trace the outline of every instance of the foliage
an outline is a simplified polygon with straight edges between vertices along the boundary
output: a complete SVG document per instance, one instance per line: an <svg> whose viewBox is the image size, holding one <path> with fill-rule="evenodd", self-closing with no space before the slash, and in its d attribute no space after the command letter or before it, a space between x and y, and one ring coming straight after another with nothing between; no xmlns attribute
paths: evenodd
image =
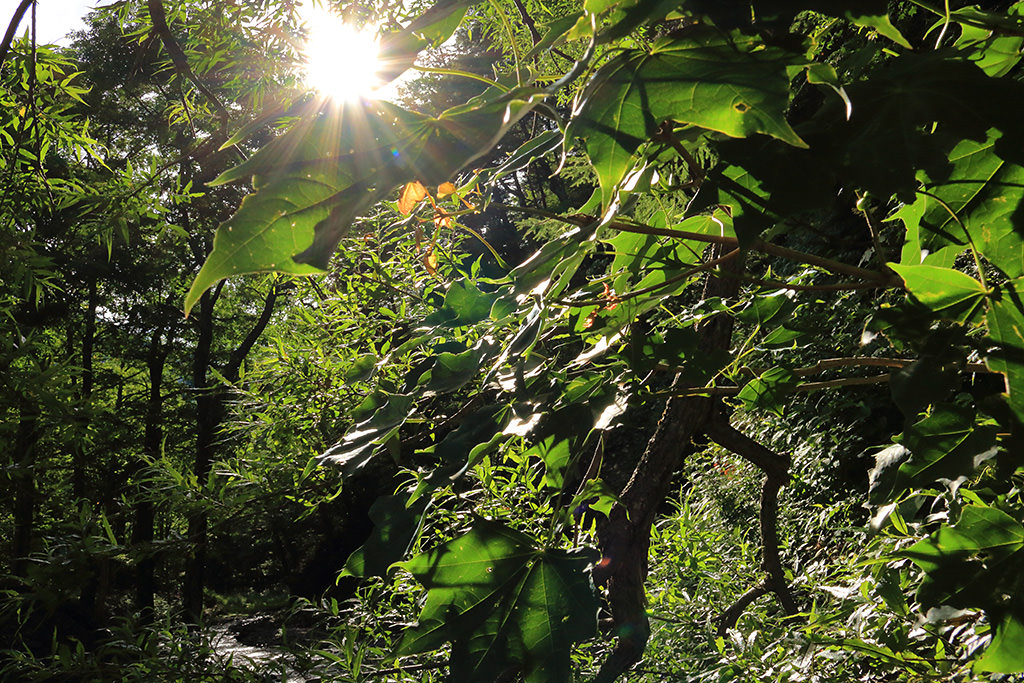
<svg viewBox="0 0 1024 683"><path fill-rule="evenodd" d="M321 565L352 601L324 603L329 632L306 665L344 678L376 675L543 681L661 676L692 680L1001 680L1024 671L1024 605L1019 594L1024 535L1018 452L1024 409L1024 239L1021 234L1022 3L838 2L450 2L341 9L382 18L383 73L392 79L426 53L432 79L407 88L407 102L329 102L294 90L291 3L243 3L220 15L207 2L120 4L124 33L137 40L140 71L112 101L87 92L67 57L20 42L3 68L4 191L2 243L20 265L3 289L5 413L13 576L28 581L27 558L51 568L62 545L41 540L67 522L36 495L49 490L78 503L83 568L58 602L95 595L101 577L128 565L141 577L184 572L183 608L199 618L209 537L223 568L235 557L271 557L252 575L303 576L318 594L330 586L310 570ZM118 109L141 110L162 107L159 126L124 125L98 142L74 106L111 121ZM98 459L102 419L118 417L117 436L143 446ZM84 648L43 666L89 666ZM126 51L121 33L96 33L94 44ZM313 538L340 547L329 560L301 542ZM5 660L19 672L33 669L32 655L15 652ZM446 62L444 43L453 37L468 58ZM189 322L167 313L167 301L182 302ZM55 299L78 316L44 315ZM22 583L10 604L35 604ZM76 253L98 269L65 267ZM82 481L117 482L94 495Z"/></svg>

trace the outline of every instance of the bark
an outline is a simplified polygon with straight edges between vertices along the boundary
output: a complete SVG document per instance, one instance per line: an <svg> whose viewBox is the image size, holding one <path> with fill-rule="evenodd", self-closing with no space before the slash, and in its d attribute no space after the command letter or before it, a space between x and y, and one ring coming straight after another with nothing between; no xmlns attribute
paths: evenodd
<svg viewBox="0 0 1024 683"><path fill-rule="evenodd" d="M594 583L607 586L609 604L618 638L612 653L602 666L596 680L601 683L614 681L641 658L650 632L646 611L644 586L648 569L647 562L651 530L658 508L669 492L673 477L686 455L693 451L692 438L702 433L712 414L712 398L700 396L679 396L669 400L656 429L608 519L597 531L603 558L593 572ZM708 320L699 330L699 350L705 352L730 348L733 325L731 316L720 314ZM739 279L711 276L705 286L704 297L732 298L738 291ZM723 264L721 269L738 274L742 269L743 257L739 253ZM729 247L717 245L710 250L712 259L722 257ZM681 380L677 374L673 387Z"/></svg>
<svg viewBox="0 0 1024 683"><path fill-rule="evenodd" d="M136 501L133 512L132 543L139 557L136 569L136 607L145 623L151 622L154 608L156 555L153 551L155 512L153 501L136 485ZM147 366L149 382L143 444L143 452L147 459L154 460L160 456L163 437L162 420L163 398L161 392L164 367L170 348L169 337L167 343L160 343L165 331L160 329L153 332L147 356ZM146 463L142 461L135 466L137 478Z"/></svg>
<svg viewBox="0 0 1024 683"><path fill-rule="evenodd" d="M25 577L34 533L34 514L37 492L35 479L36 447L39 436L40 409L34 398L24 395L19 398L19 420L15 440L15 459L17 466L15 475L13 512L14 530L12 542L13 575Z"/></svg>

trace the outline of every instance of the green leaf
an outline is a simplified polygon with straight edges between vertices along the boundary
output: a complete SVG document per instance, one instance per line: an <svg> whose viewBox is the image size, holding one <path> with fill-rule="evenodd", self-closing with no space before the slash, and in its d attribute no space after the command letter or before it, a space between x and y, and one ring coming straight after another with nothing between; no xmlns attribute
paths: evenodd
<svg viewBox="0 0 1024 683"><path fill-rule="evenodd" d="M587 151L598 175L605 205L610 202L613 189L632 165L632 154L659 129L663 121L670 119L740 138L762 132L798 146L806 145L787 123L784 114L788 104L789 69L803 60L777 48L766 47L751 37L737 35L730 38L716 31L694 28L688 30L685 38L661 39L649 50L627 50L614 57L597 72L582 96L583 106L569 133L586 137Z"/></svg>
<svg viewBox="0 0 1024 683"><path fill-rule="evenodd" d="M995 423L991 421L978 422L972 409L947 405L936 408L932 414L907 429L902 441L911 453L910 459L901 466L894 490L897 494L911 487L926 487L941 479L953 480L962 475L969 475L975 470L976 460L986 456L995 445L997 430Z"/></svg>
<svg viewBox="0 0 1024 683"><path fill-rule="evenodd" d="M875 454L875 464L868 474L869 485L868 494L870 504L877 505L886 503L896 498L895 485L897 481L899 467L909 458L910 452L901 444L894 444Z"/></svg>
<svg viewBox="0 0 1024 683"><path fill-rule="evenodd" d="M1024 275L1024 241L1016 228L1020 221L1021 203L1024 198L1024 167L1005 160L1000 156L1001 133L993 128L982 141L962 140L949 152L949 169L940 173L922 174L928 194L923 194L915 201L923 207L921 226L929 232L921 234L921 247L933 251L950 244L966 245L969 237L987 259L1012 278Z"/></svg>
<svg viewBox="0 0 1024 683"><path fill-rule="evenodd" d="M425 392L438 393L445 393L459 388L476 378L484 360L497 348L496 344L481 340L473 348L461 353L456 354L445 352L437 356L434 365L419 379L419 384Z"/></svg>
<svg viewBox="0 0 1024 683"><path fill-rule="evenodd" d="M1004 614L1006 609L1012 606L1020 590L1021 568L1024 563L1024 528L1018 520L1001 510L992 507L972 504L963 507L959 520L952 526L944 526L930 536L898 554L910 559L926 573L916 596L926 606L950 605L961 608L982 608L991 613Z"/></svg>
<svg viewBox="0 0 1024 683"><path fill-rule="evenodd" d="M775 326L786 320L792 313L796 307L791 298L790 293L785 290L780 290L773 293L757 296L748 307L736 315L736 319L743 323L751 325L755 324L762 327Z"/></svg>
<svg viewBox="0 0 1024 683"><path fill-rule="evenodd" d="M497 297L493 294L486 294L480 291L473 282L467 279L460 279L452 283L446 293L442 308L426 318L425 323L431 325L441 325L447 327L459 327L471 325L486 319L490 316L490 311Z"/></svg>
<svg viewBox="0 0 1024 683"><path fill-rule="evenodd" d="M492 148L506 130L532 109L540 90L521 87L507 93L492 93L432 118L383 102L362 102L339 106L324 104L305 113L291 130L269 143L242 164L220 176L214 184L238 181L252 176L256 192L245 199L236 214L218 228L212 250L185 299L186 314L209 286L230 275L267 271L310 274L326 268L339 242L362 211L391 193L398 185L415 180L434 186L450 180L458 170Z"/></svg>
<svg viewBox="0 0 1024 683"><path fill-rule="evenodd" d="M407 419L414 400L413 395L391 394L386 396L386 401L378 407L369 419L356 425L339 443L326 451L320 458L324 461L329 462L340 467L346 476L350 475L363 468L375 454L378 448L396 434L399 428Z"/></svg>
<svg viewBox="0 0 1024 683"><path fill-rule="evenodd" d="M995 627L995 635L983 654L976 662L975 667L978 671L1001 673L1013 673L1024 672L1024 624L1019 615L1007 614Z"/></svg>
<svg viewBox="0 0 1024 683"><path fill-rule="evenodd" d="M758 408L767 410L781 416L783 408L783 399L790 394L797 385L796 376L789 370L779 367L775 367L766 371L743 387L737 396L742 401L750 408Z"/></svg>
<svg viewBox="0 0 1024 683"><path fill-rule="evenodd" d="M371 506L368 515L374 523L374 528L370 536L362 546L350 555L344 567L343 574L360 577L385 576L390 565L401 560L412 541L418 528L420 519L430 501L430 497L422 497L407 507L408 495L380 496Z"/></svg>
<svg viewBox="0 0 1024 683"><path fill-rule="evenodd" d="M888 266L902 278L907 289L918 301L933 311L960 320L966 319L982 301L988 292L979 281L957 270L927 265L900 265L889 262Z"/></svg>
<svg viewBox="0 0 1024 683"><path fill-rule="evenodd" d="M990 369L1003 374L1006 378L1006 383L1008 403L1018 418L1024 420L1024 303L1021 298L1021 290L1024 286L1024 282L1017 280L998 288L991 298L986 320L988 328L988 337L995 343L995 347L986 357L986 363Z"/></svg>
<svg viewBox="0 0 1024 683"><path fill-rule="evenodd" d="M527 676L545 674L542 680L567 680L571 644L595 636L598 601L585 570L593 559L592 554L537 548L532 539L497 522L478 520L467 534L401 564L429 591L417 624L404 632L395 656L426 652L452 641L450 665L453 680L490 680L496 673L512 668Z"/></svg>
<svg viewBox="0 0 1024 683"><path fill-rule="evenodd" d="M371 377L376 366L377 358L375 354L369 353L360 356L351 364L345 372L344 378L347 383L367 380Z"/></svg>

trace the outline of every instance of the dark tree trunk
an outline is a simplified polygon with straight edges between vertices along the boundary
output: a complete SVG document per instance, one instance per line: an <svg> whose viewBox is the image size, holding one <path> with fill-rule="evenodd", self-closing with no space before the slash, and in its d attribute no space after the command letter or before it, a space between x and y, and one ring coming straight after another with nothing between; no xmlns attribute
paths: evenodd
<svg viewBox="0 0 1024 683"><path fill-rule="evenodd" d="M152 546L154 538L155 511L153 501L136 485L137 499L134 508L134 522L132 530L132 543L139 555L136 571L136 606L146 624L152 620L154 607L156 558ZM165 330L156 330L152 336L147 357L149 384L143 445L143 454L151 461L159 458L163 438L162 419L162 396L161 391L164 367L170 347L170 334L166 344L160 343ZM136 468L136 477L145 466L145 462L139 462Z"/></svg>
<svg viewBox="0 0 1024 683"><path fill-rule="evenodd" d="M678 396L669 400L656 429L607 521L599 526L598 535L603 558L593 573L595 583L608 586L608 598L618 637L615 647L604 663L596 680L602 683L614 681L642 657L650 632L646 610L645 589L651 528L659 507L669 492L673 476L693 447L693 438L701 434L712 415L713 399L706 396ZM733 321L729 314L717 314L699 328L699 349L704 352L730 349ZM709 276L703 298L730 298L736 296L740 279ZM743 266L743 256L737 252L724 255L724 245L716 245L711 251L712 258L719 261L722 271L739 273ZM678 375L673 383L673 389L682 389Z"/></svg>
<svg viewBox="0 0 1024 683"><path fill-rule="evenodd" d="M36 497L35 468L35 454L39 433L39 425L40 411L37 403L33 398L24 395L19 398L19 419L15 442L15 450L14 459L17 464L14 485L14 497L13 512L14 530L12 542L13 573L18 576L25 576L34 533L34 513Z"/></svg>
<svg viewBox="0 0 1024 683"><path fill-rule="evenodd" d="M212 343L214 331L213 310L221 288L217 288L214 292L205 292L199 302L197 320L198 339L193 359L193 381L196 400L196 431L194 471L199 488L204 486L212 464L215 431L220 419L219 413L220 401L215 388L209 385L207 375L212 359ZM201 623L204 588L207 544L208 516L205 510L199 509L191 514L188 520L189 551L186 561L183 591L183 608L186 620L190 623L197 624Z"/></svg>
<svg viewBox="0 0 1024 683"><path fill-rule="evenodd" d="M196 394L196 442L194 471L200 488L205 486L215 454L215 437L225 415L226 394L224 387L210 385L207 375L213 359L211 349L214 331L213 309L222 287L218 286L213 293L206 292L200 300L197 321L199 335L193 365L193 377ZM183 593L183 609L189 623L197 624L201 622L204 590L209 520L205 510L201 509L189 517L188 534L191 551L187 557ZM273 286L264 301L263 310L246 337L231 354L222 374L231 383L238 381L242 364L270 321L280 291Z"/></svg>
<svg viewBox="0 0 1024 683"><path fill-rule="evenodd" d="M87 307L84 322L80 361L82 381L79 394L80 403L77 411L76 428L78 437L73 447L72 460L72 489L74 498L81 505L85 505L87 472L88 466L86 461L88 454L85 448L85 438L90 422L89 415L94 382L94 374L93 360L96 331L96 313L98 305L98 288L96 280L92 280L89 284Z"/></svg>

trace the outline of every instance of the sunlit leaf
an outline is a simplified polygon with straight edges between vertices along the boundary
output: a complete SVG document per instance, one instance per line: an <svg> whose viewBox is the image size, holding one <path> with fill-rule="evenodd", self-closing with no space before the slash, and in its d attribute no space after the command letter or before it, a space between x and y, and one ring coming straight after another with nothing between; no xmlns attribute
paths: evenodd
<svg viewBox="0 0 1024 683"><path fill-rule="evenodd" d="M418 181L412 181L404 186L400 197L397 204L398 211L404 215L410 215L418 203L428 195L426 188Z"/></svg>
<svg viewBox="0 0 1024 683"><path fill-rule="evenodd" d="M626 50L609 61L596 74L582 96L583 106L571 129L572 133L586 138L588 153L598 174L606 205L610 199L612 190L632 164L631 157L641 144L653 136L665 120L674 120L740 138L762 132L798 146L805 144L786 121L784 114L788 105L790 68L803 62L803 58L761 44L749 36L726 36L716 31L693 28L682 38L659 40L649 50Z"/></svg>

